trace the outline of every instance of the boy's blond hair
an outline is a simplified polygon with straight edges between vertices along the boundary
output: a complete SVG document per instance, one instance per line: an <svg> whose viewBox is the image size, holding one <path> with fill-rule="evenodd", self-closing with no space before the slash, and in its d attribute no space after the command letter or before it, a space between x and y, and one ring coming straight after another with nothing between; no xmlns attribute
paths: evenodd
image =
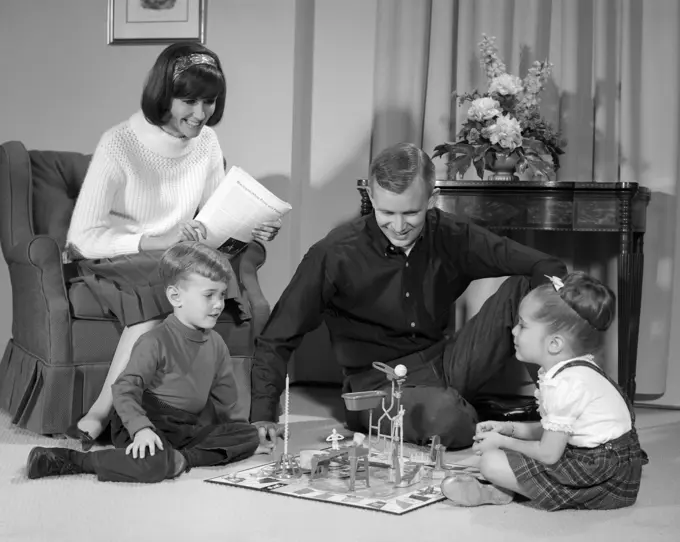
<svg viewBox="0 0 680 542"><path fill-rule="evenodd" d="M176 244L165 251L161 258L159 265L159 272L165 287L174 286L194 273L216 282L223 282L227 285L234 274L228 258L226 255L199 242L191 241L185 241Z"/></svg>

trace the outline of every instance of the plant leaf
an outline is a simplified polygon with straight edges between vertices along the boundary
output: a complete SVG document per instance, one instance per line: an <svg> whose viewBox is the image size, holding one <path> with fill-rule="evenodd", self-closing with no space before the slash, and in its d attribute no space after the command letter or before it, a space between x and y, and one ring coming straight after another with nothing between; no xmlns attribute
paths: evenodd
<svg viewBox="0 0 680 542"><path fill-rule="evenodd" d="M545 155L550 154L549 150L544 143L536 139L532 138L524 138L522 144L523 147L528 148L540 155Z"/></svg>
<svg viewBox="0 0 680 542"><path fill-rule="evenodd" d="M490 144L487 143L479 145L475 150L474 157L475 162L481 158L485 157L486 154L490 147Z"/></svg>
<svg viewBox="0 0 680 542"><path fill-rule="evenodd" d="M471 165L472 159L470 155L462 155L450 162L450 167L453 173L453 178L458 174L462 180L464 175Z"/></svg>
<svg viewBox="0 0 680 542"><path fill-rule="evenodd" d="M534 175L547 179L549 179L549 175L554 171L551 165L542 159L537 159L532 156L527 156L528 165L531 169Z"/></svg>
<svg viewBox="0 0 680 542"><path fill-rule="evenodd" d="M449 143L445 143L436 146L432 155L432 158L435 158L440 157L449 152L449 149L451 145Z"/></svg>
<svg viewBox="0 0 680 542"><path fill-rule="evenodd" d="M474 156L475 148L474 146L466 143L459 142L451 145L450 144L448 152L455 154L463 154L471 156Z"/></svg>
<svg viewBox="0 0 680 542"><path fill-rule="evenodd" d="M480 158L476 159L473 163L479 178L483 180L483 177L484 171L486 167L486 160L483 154Z"/></svg>

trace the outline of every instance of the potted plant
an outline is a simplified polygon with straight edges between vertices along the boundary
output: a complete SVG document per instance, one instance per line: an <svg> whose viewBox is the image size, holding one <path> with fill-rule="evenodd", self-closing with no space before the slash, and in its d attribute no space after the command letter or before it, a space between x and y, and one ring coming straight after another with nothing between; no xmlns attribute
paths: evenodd
<svg viewBox="0 0 680 542"><path fill-rule="evenodd" d="M486 169L495 173L489 180L519 180L514 171L522 173L528 170L536 177L547 179L559 169L559 157L566 145L559 134L541 115L539 110L540 94L552 70L552 64L546 61L534 63L523 80L506 72L506 66L499 57L494 38L484 35L479 47L481 55L480 63L485 71L489 85L486 93L480 93L476 88L473 92L460 95L454 92L460 106L470 101L466 119L457 135L457 142L441 144L435 147L433 157L448 155L448 178L455 181L456 175L462 177L472 164L481 180Z"/></svg>

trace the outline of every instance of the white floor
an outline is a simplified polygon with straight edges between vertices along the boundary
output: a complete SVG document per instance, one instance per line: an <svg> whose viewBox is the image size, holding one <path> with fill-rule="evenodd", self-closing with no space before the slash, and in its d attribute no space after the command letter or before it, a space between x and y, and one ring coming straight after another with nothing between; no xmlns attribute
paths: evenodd
<svg viewBox="0 0 680 542"><path fill-rule="evenodd" d="M680 539L680 412L639 409L638 416L641 441L652 459L645 471L638 503L633 508L607 512L566 512L550 513L535 511L515 503L504 506L463 509L442 502L400 517L205 483L205 479L265 462L266 458L259 456L229 468L195 469L177 480L152 485L98 483L92 476L83 475L30 481L25 477L24 466L27 454L33 445L74 445L70 441L46 439L11 427L7 414L0 414L0 541L13 541L158 541L227 540L233 542L282 540L299 542L437 540L515 541L595 540L599 542L674 541ZM294 389L291 404L295 422L291 426L291 449L326 446L325 439L333 427L342 427L337 418L337 390L315 390ZM469 452L457 452L456 460L471 456Z"/></svg>

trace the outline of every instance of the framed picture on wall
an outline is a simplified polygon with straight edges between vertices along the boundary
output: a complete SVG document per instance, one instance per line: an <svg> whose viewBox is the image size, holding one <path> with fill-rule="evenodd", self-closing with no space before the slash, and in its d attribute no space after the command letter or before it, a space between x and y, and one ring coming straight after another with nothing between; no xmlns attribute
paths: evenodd
<svg viewBox="0 0 680 542"><path fill-rule="evenodd" d="M204 43L205 35L206 0L108 0L108 44L112 45L125 44L157 44L187 41Z"/></svg>

